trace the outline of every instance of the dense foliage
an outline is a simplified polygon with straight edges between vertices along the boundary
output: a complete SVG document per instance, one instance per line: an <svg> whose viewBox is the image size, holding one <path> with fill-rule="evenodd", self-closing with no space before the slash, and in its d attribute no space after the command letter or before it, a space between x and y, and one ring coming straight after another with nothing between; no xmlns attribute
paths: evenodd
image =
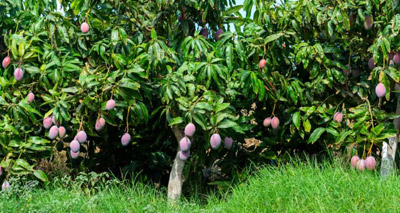
<svg viewBox="0 0 400 213"><path fill-rule="evenodd" d="M66 150L70 157L69 144L78 132L85 130L89 139L80 145L80 157L70 163L77 168L103 171L110 168L116 171L121 166L127 171L144 171L158 181L165 181L178 146L171 128L182 130L192 121L196 127L196 133L191 138L191 155L185 168L185 176L197 182L228 179L238 174L241 168L251 161L259 163L304 151L314 154L324 154L327 149L343 152L350 148L364 156L373 154L385 139L397 134L392 121L397 103L394 86L400 81L398 66L400 61L398 32L400 28L400 21L398 1L352 1L304 0L283 2L246 0L244 5L236 6L233 0L214 1L168 0L147 1L143 0L110 1L98 0L82 0L62 1L62 10L57 10L57 2L45 0L10 1L0 0L1 58L10 56L11 64L0 70L0 155L3 159L1 165L9 175L34 172L37 177L46 181L44 173L34 169L40 159L49 157L56 151ZM210 138L214 133L235 139L231 149L211 149ZM53 139L51 133L42 126L48 116L54 116L54 125L66 127L66 137ZM384 86L383 97L378 99L374 88L381 82ZM130 145L119 143L125 133L130 134ZM106 121L105 129L95 128L100 117ZM265 117L275 117L270 125L274 128L263 126ZM108 104L108 100L116 100L115 109ZM88 23L88 33L82 26L83 22ZM239 12L240 8L247 12L244 18ZM28 96L31 91L35 96L33 102Z"/></svg>

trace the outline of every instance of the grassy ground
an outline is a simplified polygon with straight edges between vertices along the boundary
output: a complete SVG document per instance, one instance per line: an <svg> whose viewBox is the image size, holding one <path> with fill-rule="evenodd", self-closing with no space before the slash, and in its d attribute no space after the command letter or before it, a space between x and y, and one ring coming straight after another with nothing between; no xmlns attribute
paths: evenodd
<svg viewBox="0 0 400 213"><path fill-rule="evenodd" d="M47 189L35 189L17 193L0 193L0 212L7 212L311 212L400 212L400 177L392 177L382 180L375 172L368 172L360 173L336 164L326 164L320 165L295 163L278 168L268 167L259 171L257 175L252 177L245 183L240 184L234 187L221 200L214 195L209 197L206 204L202 204L195 198L184 201L178 205L172 206L166 200L165 193L140 184L111 184L102 187L95 193L83 192L77 186L60 187L51 187Z"/></svg>

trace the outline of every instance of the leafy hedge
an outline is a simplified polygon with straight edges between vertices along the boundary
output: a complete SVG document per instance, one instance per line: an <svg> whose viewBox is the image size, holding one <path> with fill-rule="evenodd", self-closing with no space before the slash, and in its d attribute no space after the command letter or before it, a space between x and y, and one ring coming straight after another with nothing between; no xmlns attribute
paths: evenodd
<svg viewBox="0 0 400 213"><path fill-rule="evenodd" d="M51 156L54 151L66 150L69 154L69 145L78 131L83 130L88 134L88 142L81 144L79 160L70 161L75 165L80 163L89 170L102 170L124 166L126 171L142 170L165 180L171 160L176 155L177 143L170 128L176 127L181 130L191 121L196 125L196 132L192 139L191 155L185 174L195 174L193 179L211 181L237 175L249 161L263 162L303 151L321 154L328 148L339 152L351 147L363 155L373 154L385 139L397 133L392 121L397 104L395 86L400 80L398 66L400 59L396 53L399 48L399 7L397 2L304 0L300 1L288 1L278 5L275 1L259 1L245 0L244 5L233 6L234 1L162 1L127 0L122 2L86 0L62 1L62 10L57 10L57 2L47 0L0 2L1 35L0 52L2 57L11 56L11 64L0 71L0 144L1 166L7 171L7 175L33 173L44 181L44 173L34 169L39 159ZM57 124L66 127L67 137L50 140L42 124L47 116L54 116ZM209 140L212 133L234 138L234 148L211 150ZM265 117L279 117L279 128L267 128L262 125ZM375 93L375 87L381 81L386 89L385 96L379 100ZM120 143L120 137L125 133L132 135L131 144L124 148ZM106 128L100 131L95 130L95 122L101 117L106 120ZM22 80L17 81L13 72L20 67L24 73ZM117 102L114 110L106 110L106 102L111 99ZM87 22L90 28L88 33L81 32L80 24ZM340 123L333 119L337 112L343 113L344 119ZM258 62L262 59L266 60L266 67L261 69ZM27 95L31 92L35 95L34 101L29 102ZM370 69L367 62L373 57L374 69ZM239 12L240 8L247 12L244 18ZM222 29L226 32L217 36L218 29ZM210 34L200 33L203 28ZM245 138L257 139L245 142Z"/></svg>

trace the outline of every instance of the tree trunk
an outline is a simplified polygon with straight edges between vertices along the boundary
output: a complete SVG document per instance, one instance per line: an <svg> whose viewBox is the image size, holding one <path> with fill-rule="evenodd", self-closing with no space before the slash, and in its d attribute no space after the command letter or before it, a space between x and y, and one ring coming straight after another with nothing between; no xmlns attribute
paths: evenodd
<svg viewBox="0 0 400 213"><path fill-rule="evenodd" d="M398 139L399 134L398 134L394 137L389 138L389 143L383 141L382 152L381 171L381 175L382 177L386 177L392 173L395 165L395 156L397 147ZM394 124L396 129L399 130L400 126L400 118L396 118L395 120L394 118ZM397 103L396 114L400 114L400 105L398 101Z"/></svg>
<svg viewBox="0 0 400 213"><path fill-rule="evenodd" d="M381 175L382 177L386 177L392 173L394 168L395 156L397 145L397 136L389 138L389 145L387 142L383 142L382 151L381 171Z"/></svg>
<svg viewBox="0 0 400 213"><path fill-rule="evenodd" d="M183 182L182 181L182 172L184 167L185 161L181 160L179 157L179 147L176 155L170 172L170 176L168 186L168 198L170 202L174 202L179 200L181 196ZM177 127L173 127L172 130L178 142L178 148L179 146L179 142L184 136L184 135L183 131L178 129Z"/></svg>

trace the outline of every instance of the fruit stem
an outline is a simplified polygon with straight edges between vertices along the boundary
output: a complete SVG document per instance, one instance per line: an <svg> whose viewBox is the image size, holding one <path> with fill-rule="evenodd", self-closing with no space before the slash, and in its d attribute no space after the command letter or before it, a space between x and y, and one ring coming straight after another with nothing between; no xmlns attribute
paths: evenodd
<svg viewBox="0 0 400 213"><path fill-rule="evenodd" d="M81 131L82 130L83 122L81 120L80 125L78 131Z"/></svg>
<svg viewBox="0 0 400 213"><path fill-rule="evenodd" d="M373 118L372 111L370 103L368 99L366 99L367 103L368 103L369 111L371 118L371 122L373 129L374 127L374 123Z"/></svg>
<svg viewBox="0 0 400 213"><path fill-rule="evenodd" d="M265 81L270 85L273 90L275 90L274 86L269 82L267 78L265 78Z"/></svg>
<svg viewBox="0 0 400 213"><path fill-rule="evenodd" d="M126 120L126 124L127 128L126 126L126 132L130 131L129 130L129 120L128 120L130 112L131 105L129 105L128 108Z"/></svg>
<svg viewBox="0 0 400 213"><path fill-rule="evenodd" d="M378 108L381 108L382 101L382 97L379 98Z"/></svg>
<svg viewBox="0 0 400 213"><path fill-rule="evenodd" d="M368 155L371 155L373 144L373 140L371 143L370 149L369 147Z"/></svg>
<svg viewBox="0 0 400 213"><path fill-rule="evenodd" d="M276 100L274 103L273 110L271 116L271 117L275 116L274 113L276 106L276 102L277 104Z"/></svg>
<svg viewBox="0 0 400 213"><path fill-rule="evenodd" d="M362 153L362 158L364 158L365 154L365 150L366 146L364 142L363 155Z"/></svg>
<svg viewBox="0 0 400 213"><path fill-rule="evenodd" d="M87 23L87 19L86 19L91 10L91 8L89 8L89 9L85 15L85 20Z"/></svg>
<svg viewBox="0 0 400 213"><path fill-rule="evenodd" d="M264 50L263 59L265 57L266 53L266 45L264 45Z"/></svg>

